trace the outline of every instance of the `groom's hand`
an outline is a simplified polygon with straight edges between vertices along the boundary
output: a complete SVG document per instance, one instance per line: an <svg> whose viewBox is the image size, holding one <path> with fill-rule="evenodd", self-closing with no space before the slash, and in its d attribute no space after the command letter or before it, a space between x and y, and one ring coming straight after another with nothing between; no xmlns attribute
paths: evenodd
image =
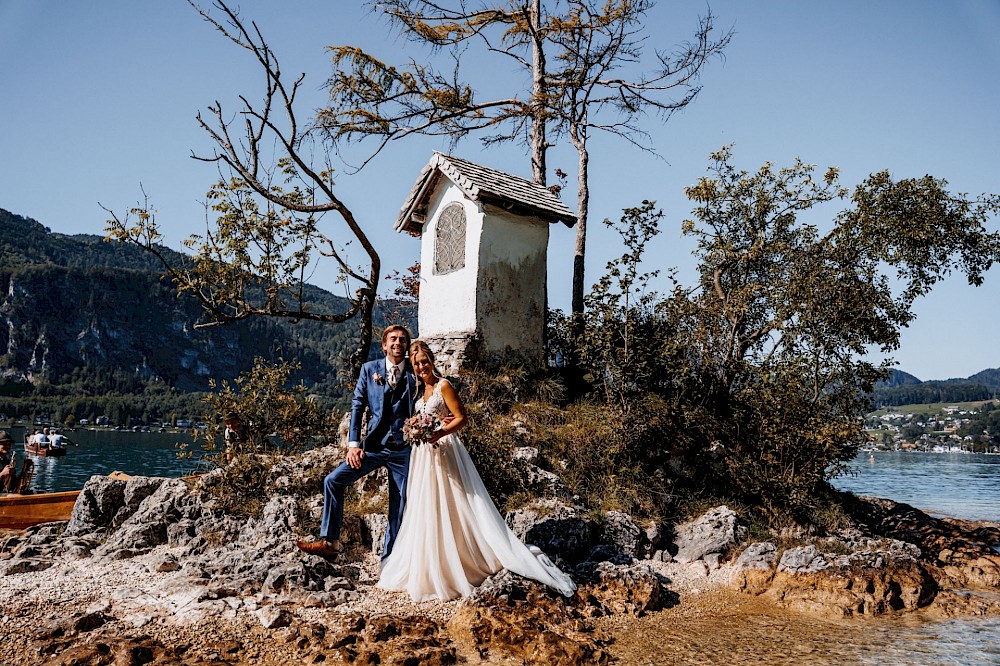
<svg viewBox="0 0 1000 666"><path fill-rule="evenodd" d="M356 469L360 468L362 460L365 455L363 450L359 447L353 447L348 449L346 457L346 461L349 467Z"/></svg>

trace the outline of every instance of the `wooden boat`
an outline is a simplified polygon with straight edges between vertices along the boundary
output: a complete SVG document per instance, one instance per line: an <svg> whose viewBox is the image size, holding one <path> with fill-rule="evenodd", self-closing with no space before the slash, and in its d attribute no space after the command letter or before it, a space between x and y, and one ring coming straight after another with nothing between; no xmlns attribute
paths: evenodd
<svg viewBox="0 0 1000 666"><path fill-rule="evenodd" d="M73 508L81 490L48 493L0 494L0 529L16 530L47 522L68 521L71 517ZM119 471L114 471L107 475L109 478L126 481L133 477L129 474ZM186 479L195 477L181 477Z"/></svg>
<svg viewBox="0 0 1000 666"><path fill-rule="evenodd" d="M0 529L23 529L40 523L69 520L76 500L81 491L75 490L54 493L18 494L0 495Z"/></svg>
<svg viewBox="0 0 1000 666"><path fill-rule="evenodd" d="M70 519L75 502L81 490L47 493L33 493L29 491L22 494L0 494L0 529L23 529L38 524L47 522L66 521ZM110 478L126 481L132 476L120 471L114 471L107 475ZM31 477L26 484L30 487ZM28 473L33 474L33 470Z"/></svg>
<svg viewBox="0 0 1000 666"><path fill-rule="evenodd" d="M44 447L34 444L25 443L24 446L25 452L32 455L53 457L66 455L67 451L65 447Z"/></svg>

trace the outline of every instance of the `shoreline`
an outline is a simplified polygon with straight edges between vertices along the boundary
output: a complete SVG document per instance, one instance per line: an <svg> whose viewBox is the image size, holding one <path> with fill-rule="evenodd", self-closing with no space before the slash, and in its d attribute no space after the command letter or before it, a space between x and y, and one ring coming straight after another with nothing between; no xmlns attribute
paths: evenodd
<svg viewBox="0 0 1000 666"><path fill-rule="evenodd" d="M345 565L359 594L338 607L322 608L292 601L261 605L252 597L226 596L203 581L200 594L176 585L163 585L157 570L171 548L162 546L142 555L120 561L64 560L43 571L17 573L0 577L0 644L4 644L8 666L54 663L106 663L86 660L103 652L141 651L157 663L306 664L324 651L317 635L356 622L358 616L412 625L414 616L430 620L449 634L457 663L510 665L525 663L499 649L485 652L449 630L449 624L463 608L463 600L413 603L406 594L381 591L376 587L378 559L369 553ZM732 567L727 563L711 571L701 564L656 563L654 568L677 598L668 607L641 615L617 614L594 619L593 633L617 663L626 666L668 663L743 664L803 663L838 664L868 663L894 642L893 633L899 626L934 622L938 628L955 619L924 612L908 614L905 621L891 615L876 617L830 618L783 608L767 599L736 590L728 584ZM286 613L286 621L268 629L264 624L265 609ZM990 618L1000 632L1000 617Z"/></svg>
<svg viewBox="0 0 1000 666"><path fill-rule="evenodd" d="M567 601L538 584L503 571L489 577L469 600L413 603L406 594L376 589L383 514L354 514L345 525L346 551L338 564L299 552L292 543L307 528L301 521L316 517L322 498L306 491L307 505L289 491L273 494L256 517L242 518L222 512L208 489L219 471L191 483L176 479L92 477L78 498L69 523L46 523L0 539L0 641L19 664L193 663L266 664L318 663L557 664L741 663L781 663L860 663L897 645L899 628L926 621L940 633L976 614L990 617L986 633L1000 646L1000 558L990 546L1000 545L1000 525L935 519L910 506L878 498L844 495L839 499L852 524L829 536L793 528L752 543L734 511L720 505L689 521L674 525L637 525L628 514L610 511L597 518L557 499L543 499L507 517L514 531L564 562L581 589ZM311 479L330 454L319 449L270 467L277 488L290 488L293 479Z"/></svg>

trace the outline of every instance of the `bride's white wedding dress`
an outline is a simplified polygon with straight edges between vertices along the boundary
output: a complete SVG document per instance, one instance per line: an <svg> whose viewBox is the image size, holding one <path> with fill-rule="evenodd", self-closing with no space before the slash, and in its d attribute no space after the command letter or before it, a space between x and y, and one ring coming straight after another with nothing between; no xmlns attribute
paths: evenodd
<svg viewBox="0 0 1000 666"><path fill-rule="evenodd" d="M570 577L557 568L540 549L523 544L511 531L493 503L466 449L457 436L453 434L439 439L438 446L426 445L413 446L407 484L407 497L401 527L391 554L384 562L378 586L384 589L408 592L414 600L449 599L470 595L487 577L504 569L538 581L570 597L577 587ZM431 397L425 405L421 396L414 411L434 414L443 419L449 413L441 394L441 385L448 380L441 379L436 383Z"/></svg>

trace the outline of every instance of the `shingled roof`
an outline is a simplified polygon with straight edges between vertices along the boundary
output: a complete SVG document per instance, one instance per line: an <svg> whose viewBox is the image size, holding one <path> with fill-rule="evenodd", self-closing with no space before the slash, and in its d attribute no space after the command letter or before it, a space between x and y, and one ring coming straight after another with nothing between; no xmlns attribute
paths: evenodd
<svg viewBox="0 0 1000 666"><path fill-rule="evenodd" d="M447 178L461 189L470 200L499 207L513 212L534 216L554 222L560 221L571 227L578 219L554 193L545 187L524 179L459 158L435 152L430 161L421 171L402 208L395 226L396 231L420 234L426 217L429 200L441 178Z"/></svg>

